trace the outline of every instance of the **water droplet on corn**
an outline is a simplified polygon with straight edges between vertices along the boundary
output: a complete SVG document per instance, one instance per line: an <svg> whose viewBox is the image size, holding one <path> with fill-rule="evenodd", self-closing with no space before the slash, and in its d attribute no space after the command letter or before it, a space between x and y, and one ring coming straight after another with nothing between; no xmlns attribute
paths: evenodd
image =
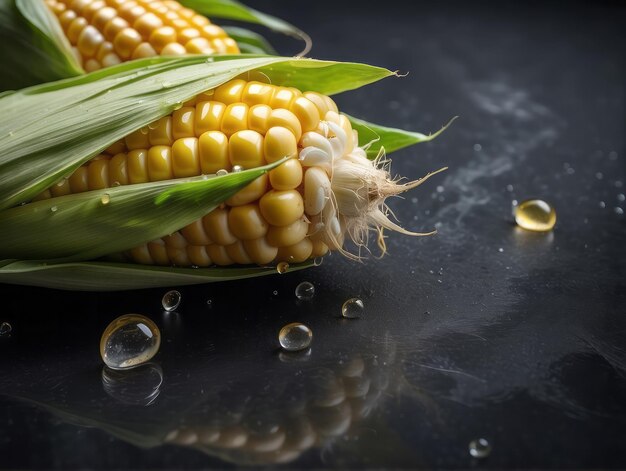
<svg viewBox="0 0 626 471"><path fill-rule="evenodd" d="M556 212L553 207L543 200L534 199L528 200L522 202L514 208L514 216L517 224L524 229L532 231L547 231L552 230L556 222Z"/></svg>
<svg viewBox="0 0 626 471"><path fill-rule="evenodd" d="M282 348L287 351L299 351L308 348L311 343L313 334L310 328L303 324L299 323L290 323L282 328L279 333L279 342Z"/></svg>
<svg viewBox="0 0 626 471"><path fill-rule="evenodd" d="M108 205L110 202L110 195L107 193L106 193L101 196L101 201L102 205Z"/></svg>
<svg viewBox="0 0 626 471"><path fill-rule="evenodd" d="M150 360L158 352L160 345L160 331L154 322L144 316L137 314L129 314L117 318L109 324L102 335L100 343L100 354L105 364L111 369L124 369L140 365Z"/></svg>
<svg viewBox="0 0 626 471"><path fill-rule="evenodd" d="M469 444L468 448L469 452L472 457L480 459L488 457L491 451L491 446L487 440L483 438L477 438L479 439L472 440Z"/></svg>

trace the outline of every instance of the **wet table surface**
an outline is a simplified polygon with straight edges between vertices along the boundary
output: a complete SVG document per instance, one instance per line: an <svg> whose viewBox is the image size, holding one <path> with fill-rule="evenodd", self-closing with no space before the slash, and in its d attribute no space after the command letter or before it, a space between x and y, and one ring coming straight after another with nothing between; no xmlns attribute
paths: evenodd
<svg viewBox="0 0 626 471"><path fill-rule="evenodd" d="M176 313L161 312L162 289L109 293L75 293L2 285L0 320L10 322L14 330L0 339L0 468L122 468L223 467L286 463L291 467L625 467L626 387L625 192L624 8L615 1L584 6L534 3L514 11L497 3L438 3L432 6L385 2L372 9L341 1L329 6L281 1L258 7L295 22L314 37L313 57L366 62L410 73L406 78L391 79L336 97L341 109L374 122L426 132L436 131L454 115L461 116L438 140L394 153L392 172L414 179L445 165L450 169L391 205L398 219L412 231L440 230L437 236L418 238L389 234L387 257L355 263L333 254L319 268L241 282L180 288L184 300ZM164 335L160 351L151 365L122 376L104 370L98 351L100 334L113 318L133 311L151 317ZM538 196L553 204L559 217L553 233L530 233L516 228L511 219L511 202ZM291 356L278 350L277 332L292 320L306 323L314 331L312 350ZM366 304L361 319L340 319L341 303L356 295ZM488 439L492 453L481 461L469 455L468 444L476 438ZM297 300L293 289L304 280L314 283L316 294L310 302ZM288 54L297 52L297 44L275 37L277 46Z"/></svg>

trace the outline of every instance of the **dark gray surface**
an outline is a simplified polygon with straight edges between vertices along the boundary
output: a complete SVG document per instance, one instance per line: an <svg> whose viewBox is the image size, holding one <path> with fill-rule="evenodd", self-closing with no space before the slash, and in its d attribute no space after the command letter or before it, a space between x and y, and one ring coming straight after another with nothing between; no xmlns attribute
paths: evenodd
<svg viewBox="0 0 626 471"><path fill-rule="evenodd" d="M438 236L417 239L390 234L388 257L356 264L333 254L317 269L261 279L181 289L184 301L177 317L160 312L161 290L105 294L75 293L2 285L0 320L13 324L12 337L0 340L0 468L153 467L212 467L272 463L279 455L160 443L171 430L204 430L240 422L257 443L278 426L290 434L309 423L318 443L291 454L289 467L625 467L626 359L625 220L614 208L626 208L617 196L625 193L625 11L617 1L584 5L534 3L516 10L494 3L451 3L411 6L391 1L369 9L355 2L327 5L278 1L258 7L292 21L314 36L313 57L367 62L411 73L404 79L391 79L336 98L342 110L373 121L427 132L436 130L455 114L461 118L438 140L393 154L394 172L414 179L445 165L451 169L391 205L405 228L422 231L438 227ZM160 367L164 378L157 398L148 408L141 405L142 394L102 382L98 338L110 320L128 312L144 313L160 324L164 339L155 367L134 385L149 395ZM511 200L541 197L555 205L559 220L553 233L535 234L518 230L511 221ZM277 352L277 331L288 321L304 321L315 332L311 355L284 357ZM346 321L338 317L343 300L360 295L367 306L362 320ZM490 457L479 462L468 455L467 444L476 437L487 437L494 447ZM317 294L311 302L298 302L292 292L303 279L314 282ZM357 397L359 383L367 395L324 408L346 392ZM278 48L295 53L298 45L286 41Z"/></svg>

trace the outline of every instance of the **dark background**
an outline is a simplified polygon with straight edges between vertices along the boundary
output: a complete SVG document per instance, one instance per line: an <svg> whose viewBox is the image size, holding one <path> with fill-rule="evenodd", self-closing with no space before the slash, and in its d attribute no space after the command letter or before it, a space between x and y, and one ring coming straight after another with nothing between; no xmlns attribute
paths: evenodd
<svg viewBox="0 0 626 471"><path fill-rule="evenodd" d="M524 7L508 2L381 2L371 6L358 2L291 2L261 2L257 8L295 23L314 38L310 57L371 63L409 74L335 97L342 110L370 121L425 132L436 131L453 116L461 116L440 138L393 154L393 172L413 179L446 165L450 169L391 205L402 225L414 231L440 230L436 236L421 239L389 234L387 257L358 264L332 254L320 268L253 280L182 288L183 302L177 314L161 313L160 301L165 289L112 293L73 293L0 284L0 320L13 324L11 336L0 338L0 468L114 468L231 467L287 461L289 467L622 468L626 465L626 403L625 176L626 10L621 2L524 2ZM134 376L102 383L98 345L101 332L113 318L133 311L149 316L160 326L164 341L153 365ZM553 204L559 216L555 230L548 234L527 233L513 226L511 202L538 196ZM277 350L277 330L290 321L304 321L315 333L311 352L300 355L281 355ZM307 430L316 443L304 441L297 453L263 452L251 445L294 430ZM194 443L194 437L212 430L245 432L249 444L236 449ZM359 295L367 306L361 319L347 322L339 317L342 302ZM477 461L468 454L468 443L481 436L494 447L488 459ZM293 294L298 282L313 281L317 295L309 302L298 301ZM270 34L277 49L287 55L297 53L300 43Z"/></svg>

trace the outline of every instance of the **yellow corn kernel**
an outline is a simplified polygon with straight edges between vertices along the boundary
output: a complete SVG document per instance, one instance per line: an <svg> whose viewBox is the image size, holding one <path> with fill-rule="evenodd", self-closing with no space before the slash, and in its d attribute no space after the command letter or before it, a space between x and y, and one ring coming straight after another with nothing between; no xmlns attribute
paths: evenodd
<svg viewBox="0 0 626 471"><path fill-rule="evenodd" d="M302 183L303 175L303 171L300 162L296 159L291 159L269 172L269 178L272 187L277 190L289 190L297 188Z"/></svg>
<svg viewBox="0 0 626 471"><path fill-rule="evenodd" d="M193 137L189 137L176 140L172 147L173 174L175 178L189 177L199 175L200 173L200 161L198 149L198 139Z"/></svg>
<svg viewBox="0 0 626 471"><path fill-rule="evenodd" d="M241 96L241 101L252 107L254 105L262 104L269 105L273 98L276 87L266 84L254 81L247 83Z"/></svg>
<svg viewBox="0 0 626 471"><path fill-rule="evenodd" d="M100 63L97 60L93 59L89 59L84 63L83 67L86 72L92 72L96 70L99 70L101 67Z"/></svg>
<svg viewBox="0 0 626 471"><path fill-rule="evenodd" d="M234 133L229 140L229 157L232 165L238 165L246 169L256 168L265 164L263 152L263 136L258 132L250 130L243 130Z"/></svg>
<svg viewBox="0 0 626 471"><path fill-rule="evenodd" d="M292 263L300 263L305 261L311 256L313 247L312 242L308 238L304 238L299 242L291 246L281 247L278 249L277 260Z"/></svg>
<svg viewBox="0 0 626 471"><path fill-rule="evenodd" d="M277 226L285 226L294 222L302 217L304 213L304 205L302 197L297 191L293 190L280 191L276 190L269 190L260 200L259 207L264 218L269 224Z"/></svg>
<svg viewBox="0 0 626 471"><path fill-rule="evenodd" d="M205 38L201 37L197 37L189 40L185 44L186 51L190 54L211 54L215 52L209 40Z"/></svg>
<svg viewBox="0 0 626 471"><path fill-rule="evenodd" d="M225 134L219 131L209 131L202 134L199 139L198 147L201 169L202 174L213 174L221 169L230 170L230 163L228 151L228 139Z"/></svg>
<svg viewBox="0 0 626 471"><path fill-rule="evenodd" d="M114 48L112 43L108 41L103 41L98 48L96 52L95 57L98 61L102 62L103 59L109 54L114 53Z"/></svg>
<svg viewBox="0 0 626 471"><path fill-rule="evenodd" d="M96 160L92 160L88 167L88 184L89 190L103 189L109 186L108 181L108 172L109 168L108 163L108 159L100 159Z"/></svg>
<svg viewBox="0 0 626 471"><path fill-rule="evenodd" d="M166 266L171 264L167 251L165 244L162 240L150 241L147 245L150 256L154 263L154 264L159 265Z"/></svg>
<svg viewBox="0 0 626 471"><path fill-rule="evenodd" d="M184 106L183 107L173 112L172 117L172 132L174 140L186 137L194 137L195 108Z"/></svg>
<svg viewBox="0 0 626 471"><path fill-rule="evenodd" d="M145 39L149 39L152 33L159 28L163 26L163 22L158 16L150 12L148 12L136 19L133 24L133 28L139 32Z"/></svg>
<svg viewBox="0 0 626 471"><path fill-rule="evenodd" d="M283 87L277 87L271 101L270 101L269 105L274 109L282 108L286 109L290 108L291 103L296 97L295 93L291 90L287 88Z"/></svg>
<svg viewBox="0 0 626 471"><path fill-rule="evenodd" d="M178 43L171 43L162 48L160 54L163 56L172 56L185 55L187 52L184 46Z"/></svg>
<svg viewBox="0 0 626 471"><path fill-rule="evenodd" d="M175 29L170 26L162 26L152 31L149 37L150 44L154 47L156 51L160 53L167 45L172 43L176 43L177 39L177 34Z"/></svg>
<svg viewBox="0 0 626 471"><path fill-rule="evenodd" d="M67 30L72 22L77 17L76 13L72 10L65 10L59 17L59 21L61 26L66 33L68 31Z"/></svg>
<svg viewBox="0 0 626 471"><path fill-rule="evenodd" d="M210 24L210 21L205 17L201 15L194 14L189 20L192 25L199 28L202 28Z"/></svg>
<svg viewBox="0 0 626 471"><path fill-rule="evenodd" d="M74 172L69 178L70 187L73 193L78 193L88 191L88 169L86 166L82 166L77 169Z"/></svg>
<svg viewBox="0 0 626 471"><path fill-rule="evenodd" d="M178 30L178 40L182 45L186 46L187 42L193 39L201 37L200 31L198 29L191 27L186 27ZM188 25L188 23L185 24Z"/></svg>
<svg viewBox="0 0 626 471"><path fill-rule="evenodd" d="M147 164L149 180L152 181L158 181L171 179L173 175L172 162L172 149L168 146L153 146L148 150L147 159Z"/></svg>
<svg viewBox="0 0 626 471"><path fill-rule="evenodd" d="M273 246L268 243L264 236L256 239L243 241L244 248L254 263L261 265L267 264L273 261L276 257L278 252L278 248Z"/></svg>
<svg viewBox="0 0 626 471"><path fill-rule="evenodd" d="M131 28L125 28L115 35L113 42L116 53L123 59L129 60L132 54L135 49L142 41L141 35L138 32Z"/></svg>
<svg viewBox="0 0 626 471"><path fill-rule="evenodd" d="M49 189L52 197L64 196L71 193L71 190L69 181L67 178L63 178L63 179Z"/></svg>
<svg viewBox="0 0 626 471"><path fill-rule="evenodd" d="M297 140L294 134L291 130L281 126L275 126L267 130L264 141L264 153L266 161L270 163L280 160L286 157L292 157L297 155Z"/></svg>
<svg viewBox="0 0 626 471"><path fill-rule="evenodd" d="M257 104L250 107L248 114L248 128L254 131L256 131L264 135L265 135L268 129L268 120L272 110L268 105L261 104Z"/></svg>
<svg viewBox="0 0 626 471"><path fill-rule="evenodd" d="M175 232L167 236L163 237L163 241L164 241L167 247L183 249L187 247L188 243L187 241L180 232Z"/></svg>
<svg viewBox="0 0 626 471"><path fill-rule="evenodd" d="M172 118L169 116L160 119L151 125L149 128L148 138L151 145L164 145L171 146L174 140L173 136L172 125Z"/></svg>
<svg viewBox="0 0 626 471"><path fill-rule="evenodd" d="M137 130L126 136L125 141L126 146L129 150L138 149L147 149L150 147L149 132L149 128L142 128Z"/></svg>
<svg viewBox="0 0 626 471"><path fill-rule="evenodd" d="M252 264L253 262L247 253L243 245L242 241L238 241L233 244L229 245L225 247L227 253L234 263L241 264Z"/></svg>
<svg viewBox="0 0 626 471"><path fill-rule="evenodd" d="M130 184L144 183L149 181L147 167L147 151L144 149L136 149L128 152L127 157L127 164L128 180Z"/></svg>
<svg viewBox="0 0 626 471"><path fill-rule="evenodd" d="M204 101L199 103L196 105L195 124L194 130L196 137L207 131L221 130L221 124L226 108L225 104L214 101Z"/></svg>
<svg viewBox="0 0 626 471"><path fill-rule="evenodd" d="M319 257L323 256L327 254L329 250L328 246L322 241L320 240L312 240L312 251L311 256L314 257Z"/></svg>
<svg viewBox="0 0 626 471"><path fill-rule="evenodd" d="M81 32L77 41L77 46L83 57L90 57L95 55L99 47L105 41L104 38L96 28L88 24Z"/></svg>
<svg viewBox="0 0 626 471"><path fill-rule="evenodd" d="M202 27L203 34L210 39L223 38L227 36L226 32L220 27L214 24L208 24Z"/></svg>
<svg viewBox="0 0 626 471"><path fill-rule="evenodd" d="M222 245L212 244L207 247L207 252L212 261L217 265L224 266L233 264L232 260L229 256L224 246Z"/></svg>
<svg viewBox="0 0 626 471"><path fill-rule="evenodd" d="M76 44L79 36L83 30L88 24L87 20L81 17L77 17L70 23L66 32L66 35L71 44Z"/></svg>
<svg viewBox="0 0 626 471"><path fill-rule="evenodd" d="M148 248L146 244L133 248L129 252L132 259L141 264L145 264L150 265L155 264L151 256Z"/></svg>
<svg viewBox="0 0 626 471"><path fill-rule="evenodd" d="M231 231L238 239L245 240L255 239L264 236L268 229L268 224L263 217L258 205L254 204L248 204L231 208L228 215L228 224Z"/></svg>
<svg viewBox="0 0 626 471"><path fill-rule="evenodd" d="M224 202L229 206L238 206L250 203L257 200L264 195L267 190L268 177L264 173L227 200Z"/></svg>
<svg viewBox="0 0 626 471"><path fill-rule="evenodd" d="M303 96L300 96L295 98L291 104L289 109L298 119L302 127L302 131L305 132L313 131L318 125L321 118L318 109L313 102Z"/></svg>
<svg viewBox="0 0 626 471"><path fill-rule="evenodd" d="M298 119L295 114L288 110L284 109L273 109L268 120L268 127L280 126L285 127L291 130L295 137L298 142L302 134L302 127Z"/></svg>
<svg viewBox="0 0 626 471"><path fill-rule="evenodd" d="M109 67L121 63L121 59L115 53L111 53L106 55L105 55L101 61L102 66L105 67Z"/></svg>
<svg viewBox="0 0 626 471"><path fill-rule="evenodd" d="M182 235L187 241L189 244L197 246L203 246L211 244L213 241L209 237L206 232L203 225L202 219L199 219L186 226L180 231Z"/></svg>
<svg viewBox="0 0 626 471"><path fill-rule="evenodd" d="M314 92L306 92L302 95L314 104L318 110L320 116L323 120L325 116L329 109L328 105L321 94Z"/></svg>
<svg viewBox="0 0 626 471"><path fill-rule="evenodd" d="M247 129L247 122L248 106L242 103L234 103L227 106L222 118L221 127L221 131L228 136L229 136L238 131Z"/></svg>
<svg viewBox="0 0 626 471"><path fill-rule="evenodd" d="M150 44L146 42L142 42L135 48L130 58L134 60L137 59L157 56L158 54Z"/></svg>
<svg viewBox="0 0 626 471"><path fill-rule="evenodd" d="M92 15L91 23L95 28L102 32L103 32L107 23L118 15L115 9L110 7L105 7L95 12L93 16Z"/></svg>
<svg viewBox="0 0 626 471"><path fill-rule="evenodd" d="M110 159L109 164L109 179L112 186L125 185L129 183L128 179L127 164L127 157L125 153L118 153Z"/></svg>
<svg viewBox="0 0 626 471"><path fill-rule="evenodd" d="M109 41L113 42L117 35L123 30L130 27L128 22L122 18L116 16L107 22L103 30L105 38Z"/></svg>
<svg viewBox="0 0 626 471"><path fill-rule="evenodd" d="M176 266L187 266L191 265L187 252L187 248L174 248L169 246L165 248L172 264Z"/></svg>
<svg viewBox="0 0 626 471"><path fill-rule="evenodd" d="M202 220L203 226L207 235L214 243L222 246L234 243L237 239L230 229L228 223L228 210L223 208L217 208L203 217Z"/></svg>
<svg viewBox="0 0 626 471"><path fill-rule="evenodd" d="M242 93L247 83L243 80L239 79L235 79L225 83L216 88L214 94L214 100L229 105L229 104L241 102Z"/></svg>
<svg viewBox="0 0 626 471"><path fill-rule="evenodd" d="M118 15L123 18L131 24L135 22L141 17L147 13L145 9L142 6L138 5L134 2L129 2L122 5L118 8Z"/></svg>
<svg viewBox="0 0 626 471"><path fill-rule="evenodd" d="M272 245L276 247L281 247L294 245L306 237L307 235L309 224L302 218L290 224L282 227L276 226L270 226L267 235L267 241Z"/></svg>
<svg viewBox="0 0 626 471"><path fill-rule="evenodd" d="M192 265L202 267L206 267L211 265L212 261L207 252L207 247L201 246L192 245L187 247L187 253L190 261Z"/></svg>
<svg viewBox="0 0 626 471"><path fill-rule="evenodd" d="M237 42L232 38L230 37L226 37L222 39L222 40L225 46L225 52L228 54L239 54L240 52Z"/></svg>
<svg viewBox="0 0 626 471"><path fill-rule="evenodd" d="M88 22L92 22L93 17L97 12L106 7L106 3L102 0L97 0L87 5L82 11L82 15Z"/></svg>

